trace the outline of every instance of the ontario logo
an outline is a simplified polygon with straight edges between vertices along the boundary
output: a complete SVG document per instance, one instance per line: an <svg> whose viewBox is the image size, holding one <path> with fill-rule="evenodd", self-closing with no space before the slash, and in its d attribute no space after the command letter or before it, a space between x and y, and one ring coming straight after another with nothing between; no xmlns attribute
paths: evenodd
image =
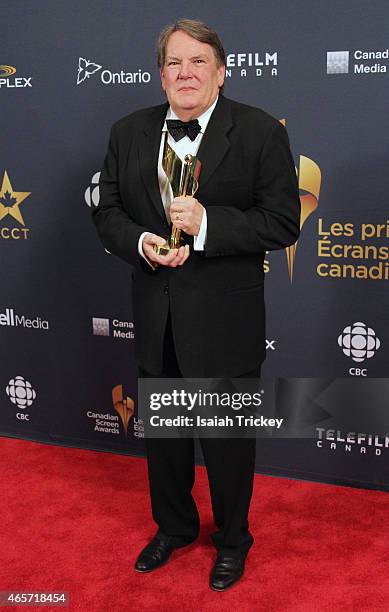
<svg viewBox="0 0 389 612"><path fill-rule="evenodd" d="M9 89L20 88L32 87L32 77L14 77L17 71L15 67L7 65L0 65L0 89L3 88Z"/></svg>
<svg viewBox="0 0 389 612"><path fill-rule="evenodd" d="M0 190L0 223L3 219L16 221L18 225L15 228L14 224L0 226L0 237L7 240L10 239L16 240L23 239L27 239L30 230L26 226L20 206L25 201L27 197L31 195L31 192L16 191L12 185L7 171L5 169Z"/></svg>
<svg viewBox="0 0 389 612"><path fill-rule="evenodd" d="M103 66L91 60L79 56L77 75L77 85L79 85L90 79L93 75L98 75L100 82L104 85L148 84L151 80L151 73L138 68L139 69L133 72L129 72L123 69L117 72L113 72L108 69L103 69Z"/></svg>

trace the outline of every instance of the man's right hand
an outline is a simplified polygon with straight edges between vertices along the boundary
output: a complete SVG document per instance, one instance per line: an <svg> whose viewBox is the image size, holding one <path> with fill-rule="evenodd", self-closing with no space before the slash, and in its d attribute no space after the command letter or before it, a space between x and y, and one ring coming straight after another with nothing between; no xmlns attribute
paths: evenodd
<svg viewBox="0 0 389 612"><path fill-rule="evenodd" d="M152 234L146 234L143 239L142 246L145 257L155 266L160 266L175 267L183 265L190 255L189 245L183 246L178 249L173 249L166 255L159 255L155 252L154 247L156 245L161 245L165 244L166 240L158 235Z"/></svg>

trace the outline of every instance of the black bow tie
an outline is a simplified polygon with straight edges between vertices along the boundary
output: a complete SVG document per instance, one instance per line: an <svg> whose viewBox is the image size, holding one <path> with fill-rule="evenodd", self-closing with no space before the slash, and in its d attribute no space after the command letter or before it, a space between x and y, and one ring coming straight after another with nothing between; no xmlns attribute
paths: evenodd
<svg viewBox="0 0 389 612"><path fill-rule="evenodd" d="M180 120L167 120L166 122L168 131L176 142L187 136L188 136L193 142L202 129L197 119L187 122L183 122Z"/></svg>

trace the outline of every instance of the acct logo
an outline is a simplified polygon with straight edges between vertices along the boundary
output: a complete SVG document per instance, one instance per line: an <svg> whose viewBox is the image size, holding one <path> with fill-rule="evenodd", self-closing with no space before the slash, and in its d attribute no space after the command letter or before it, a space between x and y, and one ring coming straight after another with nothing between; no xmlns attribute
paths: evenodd
<svg viewBox="0 0 389 612"><path fill-rule="evenodd" d="M355 362L360 363L373 357L380 347L381 343L374 330L362 322L357 322L345 327L343 331L338 337L338 344L344 354ZM350 368L349 373L354 376L366 376L367 372L366 368L362 369L358 368Z"/></svg>
<svg viewBox="0 0 389 612"><path fill-rule="evenodd" d="M15 67L7 65L0 65L0 88L7 88L11 89L16 88L21 88L32 87L32 77L15 77L13 76L17 71Z"/></svg>
<svg viewBox="0 0 389 612"><path fill-rule="evenodd" d="M10 217L17 221L22 227L14 227L4 226L0 227L0 237L3 239L12 239L16 240L21 239L27 239L30 230L25 226L25 222L21 211L20 206L29 195L31 195L31 192L23 192L15 191L12 186L7 171L4 171L1 189L0 190L0 221L7 217Z"/></svg>
<svg viewBox="0 0 389 612"><path fill-rule="evenodd" d="M113 337L125 339L134 339L135 335L134 330L134 325L132 321L121 321L117 319L112 319L112 323L108 318L101 318L93 317L92 320L93 335L104 336L111 336L110 327L111 322L113 328L112 333Z"/></svg>
<svg viewBox="0 0 389 612"><path fill-rule="evenodd" d="M148 84L151 80L151 74L146 71L142 71L140 68L134 72L129 72L122 69L116 73L108 69L103 69L102 65L79 56L77 75L77 85L79 85L90 79L94 75L98 74L100 82L104 85L139 84Z"/></svg>
<svg viewBox="0 0 389 612"><path fill-rule="evenodd" d="M30 328L44 330L49 330L49 322L45 320L38 316L32 319L25 316L16 314L13 308L6 308L4 313L0 313L0 326L15 327L19 327Z"/></svg>
<svg viewBox="0 0 389 612"><path fill-rule="evenodd" d="M257 77L261 77L267 75L274 76L278 76L278 52L238 52L234 53L228 53L226 60L226 79L236 74L241 77L246 77L250 75Z"/></svg>
<svg viewBox="0 0 389 612"><path fill-rule="evenodd" d="M359 49L352 51L327 51L327 74L348 74L351 70L354 75L375 74L387 73L387 63L389 59L389 48L382 50L363 50ZM351 64L350 59L354 62Z"/></svg>

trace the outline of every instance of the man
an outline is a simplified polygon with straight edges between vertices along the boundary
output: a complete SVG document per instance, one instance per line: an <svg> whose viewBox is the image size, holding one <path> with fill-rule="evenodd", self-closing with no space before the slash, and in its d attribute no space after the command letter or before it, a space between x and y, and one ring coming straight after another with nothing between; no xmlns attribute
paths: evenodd
<svg viewBox="0 0 389 612"><path fill-rule="evenodd" d="M133 266L134 315L137 334L136 352L141 377L259 377L261 364L265 357L265 337L263 291L263 261L266 250L279 249L294 243L299 235L299 199L296 175L285 129L279 122L261 110L231 101L222 95L226 64L224 50L216 33L202 22L181 20L162 31L158 44L158 60L162 85L169 104L141 110L122 119L113 126L108 150L100 180L100 204L92 214L104 246ZM212 537L218 553L210 578L211 589L222 591L235 583L243 574L246 555L253 542L248 526L248 512L252 492L255 457L255 439L203 439L201 443L209 480L213 513L218 530ZM192 543L198 535L199 517L191 492L194 481L194 448L192 439L147 439L146 443L152 510L159 531L138 557L135 567L140 572L152 571L167 561L174 549ZM169 144L182 159L186 153L197 155L202 165L196 197L173 198L161 162L166 129ZM154 246L165 242L171 221L184 232L188 243L166 255L157 255Z"/></svg>

